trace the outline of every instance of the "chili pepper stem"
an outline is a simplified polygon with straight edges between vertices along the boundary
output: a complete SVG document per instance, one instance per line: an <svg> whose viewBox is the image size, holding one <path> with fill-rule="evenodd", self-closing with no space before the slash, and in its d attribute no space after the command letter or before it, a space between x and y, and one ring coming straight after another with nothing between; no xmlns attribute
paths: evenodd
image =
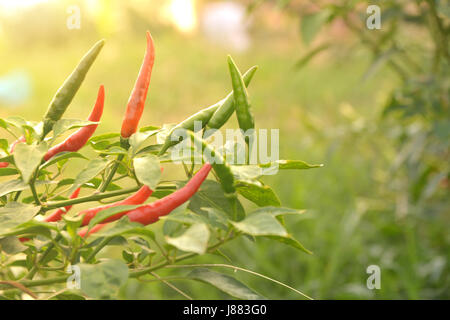
<svg viewBox="0 0 450 320"><path fill-rule="evenodd" d="M22 192L23 191L17 191L14 197L14 200L12 201L17 201L19 198Z"/></svg>
<svg viewBox="0 0 450 320"><path fill-rule="evenodd" d="M36 204L36 205L40 206L41 204L41 202L37 193L35 185L36 175L36 173L35 172L32 178L29 183L30 187L34 200Z"/></svg>
<svg viewBox="0 0 450 320"><path fill-rule="evenodd" d="M32 279L38 270L38 267L41 262L47 257L50 252L54 247L54 242L51 242L45 251L32 268L25 278L31 280L33 280ZM56 238L54 240L55 242L59 241L62 237L59 233Z"/></svg>
<svg viewBox="0 0 450 320"><path fill-rule="evenodd" d="M136 192L139 188L138 186L132 188L119 190L98 194L94 194L89 196L81 197L74 199L70 199L56 202L48 203L40 209L43 213L50 210L59 208L80 203L91 202L114 197L122 195ZM156 191L165 190L174 190L177 189L173 186L159 186Z"/></svg>
<svg viewBox="0 0 450 320"><path fill-rule="evenodd" d="M100 244L97 245L90 255L86 258L86 262L92 262L95 257L99 251L100 251L111 241L113 237L107 237L103 239Z"/></svg>
<svg viewBox="0 0 450 320"><path fill-rule="evenodd" d="M107 177L98 190L102 193L105 191L111 182L119 166L121 161L123 160L124 156L123 154L118 155L118 156L116 161L112 167Z"/></svg>

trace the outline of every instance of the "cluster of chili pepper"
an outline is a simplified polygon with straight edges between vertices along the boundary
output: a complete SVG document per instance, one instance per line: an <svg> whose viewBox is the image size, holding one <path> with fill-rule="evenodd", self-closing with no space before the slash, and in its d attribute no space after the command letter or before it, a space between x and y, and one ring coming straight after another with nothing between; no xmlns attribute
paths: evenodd
<svg viewBox="0 0 450 320"><path fill-rule="evenodd" d="M148 186L144 185L134 194L123 200L110 204L89 209L79 212L78 216L82 217L82 226L87 226L79 232L80 236L85 237L101 229L110 222L117 220L126 215L130 221L147 225L158 221L160 217L168 214L191 198L198 190L213 167L227 198L234 203L237 198L233 175L230 168L221 155L217 153L203 140L196 137L193 132L195 121L201 121L203 128L219 129L230 117L235 110L241 129L246 130L254 128L254 123L246 90L258 67L252 67L242 76L230 56L228 62L232 81L233 91L220 101L213 105L200 111L179 124L174 129L180 128L187 130L190 135L211 157L193 177L184 186L173 193L152 203L140 206L134 209L122 211L106 217L92 228L88 226L91 220L106 209L120 206L133 205L141 205L150 197L153 192ZM153 40L149 32L147 32L147 49L136 82L130 96L121 128L121 143L126 142L129 137L137 131L139 121L143 113L155 57L155 52ZM104 42L100 41L88 52L57 93L51 103L49 109L44 117L44 126L42 138L53 129L54 124L59 120L78 89L88 70L103 46ZM61 152L76 151L83 147L99 125L95 123L81 128L59 144L51 148L44 156L45 162ZM99 122L103 111L105 94L104 87L100 86L96 102L88 120L94 122ZM58 210L45 218L45 222L53 222L61 220L62 216L70 210L71 206ZM163 154L169 148L180 141L171 141L170 134L161 149L159 154ZM22 137L11 145L10 153L14 152L14 148L19 143L24 142L26 138ZM81 189L77 188L69 198L77 198ZM1 163L0 167L9 165ZM28 240L22 237L22 241Z"/></svg>
<svg viewBox="0 0 450 320"><path fill-rule="evenodd" d="M209 163L205 163L202 167L184 186L173 193L154 202L146 205L141 206L135 209L123 211L108 217L101 221L103 223L95 225L92 229L85 228L79 232L80 237L85 237L100 230L108 223L119 219L125 215L127 215L130 221L146 225L156 222L160 217L168 214L191 198L198 190L208 175L212 167ZM101 212L109 208L127 205L138 205L144 203L151 195L153 191L149 187L144 185L136 193L125 199L114 203L82 211L77 215L83 217L81 226L86 226L93 218ZM45 218L45 222L53 222L61 220L62 216L70 210L71 206L68 206L63 209L59 209L54 213ZM78 189L69 197L72 199L78 196L80 189ZM19 240L24 241L28 240L26 237Z"/></svg>
<svg viewBox="0 0 450 320"><path fill-rule="evenodd" d="M168 214L191 198L198 190L208 175L211 169L211 165L209 163L205 163L202 167L184 186L173 193L162 198L150 204L144 205L132 210L122 212L107 218L92 228L85 228L78 233L82 237L86 237L98 231L107 225L107 223L118 219L124 215L128 216L128 217L131 222L136 222L145 225L151 224L159 220L160 217ZM83 225L104 209L100 209L86 219L86 215L83 221ZM111 206L122 205L125 203L116 203Z"/></svg>
<svg viewBox="0 0 450 320"><path fill-rule="evenodd" d="M90 229L86 228L80 231L79 235L84 237L101 229L108 223L119 219L126 214L131 222L136 222L146 225L156 222L162 216L166 215L190 199L198 190L213 166L206 162L201 169L181 188L171 194L152 203L130 210L125 210L107 217ZM154 45L151 35L147 31L147 47L144 59L136 82L130 96L121 129L121 140L124 141L137 131L138 124L142 115L150 81L155 55ZM56 94L44 118L44 128L43 137L52 130L53 126L61 117L80 85L83 78L103 45L103 41L96 44L86 55ZM150 197L153 192L148 186L144 185L134 194L123 200L110 204L89 209L79 212L78 216L82 217L82 226L87 226L93 218L108 208L130 205L141 205ZM51 148L44 156L45 162L61 152L76 151L83 147L95 131L98 125L97 123L83 127L59 144ZM96 102L88 120L94 122L98 122L103 112L105 94L104 87L100 86ZM216 111L224 107L228 109L233 107L232 93L223 100L211 108L203 118L211 118ZM58 210L44 219L47 223L61 220L62 216L68 212L72 206L68 206ZM252 68L244 76L247 86L257 68ZM78 197L81 188L77 188L69 198L73 199ZM16 144L25 141L23 137L11 145L10 153L12 153ZM21 238L21 241L26 241L26 238Z"/></svg>
<svg viewBox="0 0 450 320"><path fill-rule="evenodd" d="M201 110L183 121L174 127L170 132L160 150L159 155L163 154L171 147L181 141L172 141L172 133L179 129L184 129L190 131L194 130L195 121L201 123L201 128L214 129L220 129L229 119L235 110L235 104L236 96L232 90L225 98L210 106ZM257 66L252 66L242 77L245 86L249 85L254 75L257 70Z"/></svg>

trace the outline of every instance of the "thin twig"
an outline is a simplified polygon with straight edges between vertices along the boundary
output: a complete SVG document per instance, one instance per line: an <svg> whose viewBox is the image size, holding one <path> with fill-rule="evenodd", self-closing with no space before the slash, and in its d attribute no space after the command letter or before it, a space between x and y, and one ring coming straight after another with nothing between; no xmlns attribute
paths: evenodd
<svg viewBox="0 0 450 320"><path fill-rule="evenodd" d="M30 290L20 283L15 281L0 281L0 284L8 285L16 288L25 293L29 295L36 300L38 300L39 299L37 295L36 295Z"/></svg>
<svg viewBox="0 0 450 320"><path fill-rule="evenodd" d="M189 300L193 300L193 298L189 296L189 295L185 293L180 289L175 286L169 282L165 280L158 275L154 272L151 272L152 275L159 280L183 296Z"/></svg>
<svg viewBox="0 0 450 320"><path fill-rule="evenodd" d="M223 264L192 264L190 265L175 265L165 266L165 268L180 268L201 267L220 267L229 268L234 270L238 270L252 274L256 276L260 277L278 284L289 289L310 300L314 300L314 299L298 290L277 280L273 279L269 277L250 270L231 265Z"/></svg>

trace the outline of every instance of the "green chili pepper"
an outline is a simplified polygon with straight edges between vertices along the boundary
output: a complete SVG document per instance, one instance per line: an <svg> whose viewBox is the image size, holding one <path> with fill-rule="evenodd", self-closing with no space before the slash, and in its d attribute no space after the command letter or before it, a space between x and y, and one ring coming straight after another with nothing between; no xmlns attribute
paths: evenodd
<svg viewBox="0 0 450 320"><path fill-rule="evenodd" d="M177 141L172 139L172 135L176 129L177 130L184 129L193 131L195 126L195 122L197 121L201 123L201 128L204 128L213 114L223 101L221 101L207 108L201 110L180 123L173 128L168 135L163 146L158 154L161 155L174 145L178 144L181 140Z"/></svg>
<svg viewBox="0 0 450 320"><path fill-rule="evenodd" d="M234 98L236 113L238 121L240 127L244 132L250 129L254 129L254 121L253 116L251 112L251 106L248 97L248 95L244 81L238 69L231 56L228 56L228 64L231 77L234 94ZM248 144L250 139L246 135L246 143Z"/></svg>
<svg viewBox="0 0 450 320"><path fill-rule="evenodd" d="M201 123L202 130L206 125L213 129L219 129L227 121L234 111L234 101L233 92L230 92L225 98L211 106L203 109L181 122L171 130L164 143L159 153L161 156L170 147L180 142L181 141L173 141L171 138L173 132L178 129L184 129L192 131L194 130L195 122L197 121ZM248 86L252 79L258 67L254 66L245 73L243 77L246 86Z"/></svg>
<svg viewBox="0 0 450 320"><path fill-rule="evenodd" d="M96 43L85 55L74 70L58 90L53 98L45 115L44 116L44 121L43 138L52 130L54 123L60 119L80 87L88 71L104 45L104 39Z"/></svg>
<svg viewBox="0 0 450 320"><path fill-rule="evenodd" d="M194 144L201 148L203 156L205 156L206 160L210 163L218 178L226 197L230 199L237 198L237 195L234 183L234 176L229 165L225 160L220 153L216 153L213 147L212 147L204 140L198 137L191 131L187 131L188 134L194 142Z"/></svg>
<svg viewBox="0 0 450 320"><path fill-rule="evenodd" d="M233 113L235 109L234 96L233 91L223 100L223 102L215 112L209 121L206 127L213 129L218 129L222 127L226 123ZM246 87L249 85L258 67L253 65L243 76L243 80Z"/></svg>

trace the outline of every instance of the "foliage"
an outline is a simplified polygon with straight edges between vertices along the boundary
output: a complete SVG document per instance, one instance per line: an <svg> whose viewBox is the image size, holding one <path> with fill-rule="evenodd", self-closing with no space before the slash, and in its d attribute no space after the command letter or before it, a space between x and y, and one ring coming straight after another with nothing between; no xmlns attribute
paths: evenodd
<svg viewBox="0 0 450 320"><path fill-rule="evenodd" d="M217 254L222 245L241 236L271 239L307 253L311 253L289 234L282 216L303 213L293 209L282 208L275 191L263 183L259 174L252 176L244 173L262 169L254 165L231 165L231 180L221 181L221 170L215 172L218 182L207 179L195 197L161 220L163 234L156 234L153 226L145 226L131 221L125 216L88 237L80 237L81 216L70 211L57 223L41 221L43 216L54 209L87 203L93 208L96 203L133 193L144 184L155 190L153 197L160 198L172 193L184 184L184 179L162 181L160 165L174 162L167 154L160 154L161 145L154 138L163 135L169 125L144 127L125 141L115 133L102 134L91 138L88 144L95 153L93 158L77 152L62 153L46 162L43 157L59 136L75 128L91 125L91 122L73 119L59 119L53 126L53 136L45 137L42 122L28 121L19 117L0 119L1 128L15 137L23 135L27 141L18 144L11 154L6 139L1 139L5 155L0 161L9 164L9 168L2 168L2 175L9 177L0 184L1 195L0 218L0 254L2 299L18 299L30 294L33 298L64 299L114 299L129 278L145 281L150 277L160 281L157 271L198 255ZM217 288L233 297L243 299L258 299L263 297L232 276L215 272L204 267L186 273L179 271L178 279L201 281ZM258 210L246 210L237 197L231 203L229 195L224 191L224 183L236 184L225 188L236 188L238 193L258 206ZM89 230L108 217L138 206L118 206L100 212L88 225ZM98 259L97 254L108 246L119 246L122 251L121 259ZM306 169L320 167L300 161L280 160L279 169ZM63 173L72 163L73 158L85 161L76 175L63 178ZM65 286L78 267L81 288L77 290ZM188 160L183 162L188 179L193 176L196 166ZM74 199L66 197L80 187L84 195ZM214 148L203 141L207 148ZM260 164L267 167L270 163ZM117 168L118 176L114 177Z"/></svg>

